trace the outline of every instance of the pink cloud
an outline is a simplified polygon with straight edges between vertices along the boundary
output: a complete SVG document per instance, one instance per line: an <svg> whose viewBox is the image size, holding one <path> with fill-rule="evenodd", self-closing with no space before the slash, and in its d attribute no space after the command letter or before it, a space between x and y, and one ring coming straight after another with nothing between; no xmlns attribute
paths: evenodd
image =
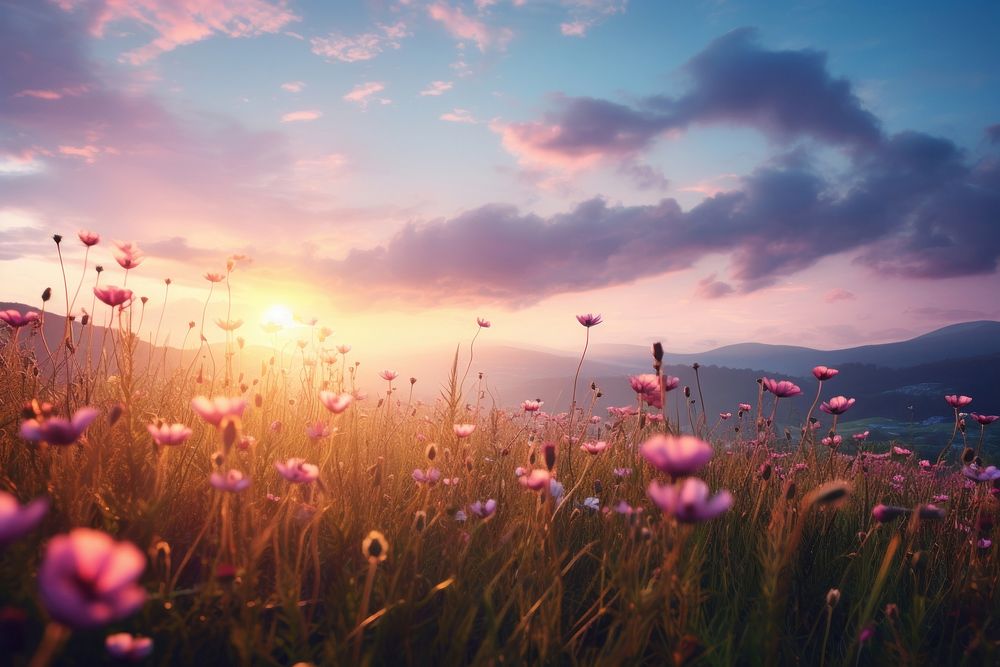
<svg viewBox="0 0 1000 667"><path fill-rule="evenodd" d="M281 88L287 92L296 93L300 92L304 89L306 84L301 81L292 81L281 84Z"/></svg>
<svg viewBox="0 0 1000 667"><path fill-rule="evenodd" d="M286 113L280 118L282 123L312 121L321 117L322 113L317 110L301 110L303 111L298 111Z"/></svg>
<svg viewBox="0 0 1000 667"><path fill-rule="evenodd" d="M828 303L833 303L841 301L846 301L855 300L856 298L855 294L843 288L835 288L828 291L824 296L824 301Z"/></svg>
<svg viewBox="0 0 1000 667"><path fill-rule="evenodd" d="M439 96L453 87L452 82L438 81L432 81L425 89L420 92L420 96Z"/></svg>
<svg viewBox="0 0 1000 667"><path fill-rule="evenodd" d="M333 33L326 37L311 39L312 50L314 54L333 60L350 63L373 59L387 48L400 49L399 41L409 35L404 23L400 22L392 25L379 25L379 32L368 32L351 37Z"/></svg>
<svg viewBox="0 0 1000 667"><path fill-rule="evenodd" d="M564 36L583 37L585 36L587 31L590 26L590 22L577 20L577 21L567 22L560 24L560 31Z"/></svg>
<svg viewBox="0 0 1000 667"><path fill-rule="evenodd" d="M483 22L468 16L458 7L453 7L441 2L435 2L428 7L428 12L431 18L441 23L450 34L459 39L474 41L482 52L492 48L503 50L513 37L513 32L506 28L492 28Z"/></svg>
<svg viewBox="0 0 1000 667"><path fill-rule="evenodd" d="M104 0L94 14L90 29L95 36L103 36L109 24L121 22L136 22L157 34L153 41L123 54L121 59L134 65L140 65L180 46L203 40L216 34L237 38L279 32L284 26L300 19L287 6L286 1L268 2L264 0L134 0L127 2L120 0ZM65 11L74 10L83 3L78 0L62 0L60 5Z"/></svg>
<svg viewBox="0 0 1000 667"><path fill-rule="evenodd" d="M372 97L385 89L385 85L380 82L368 82L355 86L351 91L344 95L342 99L349 102L355 103L364 108L372 101ZM382 99L377 100L383 104L388 104L390 100Z"/></svg>
<svg viewBox="0 0 1000 667"><path fill-rule="evenodd" d="M61 99L63 95L60 92L51 90L37 90L27 89L29 90L24 90L16 94L15 97L31 97L44 100L56 100Z"/></svg>
<svg viewBox="0 0 1000 667"><path fill-rule="evenodd" d="M506 123L498 121L490 123L490 129L500 135L502 144L507 151L516 156L521 164L545 167L556 167L572 171L592 166L604 156L603 151L582 149L571 151L556 147L564 131L559 125L542 122Z"/></svg>
<svg viewBox="0 0 1000 667"><path fill-rule="evenodd" d="M452 111L442 114L439 118L444 121L458 123L462 123L473 124L477 122L468 110L457 108Z"/></svg>

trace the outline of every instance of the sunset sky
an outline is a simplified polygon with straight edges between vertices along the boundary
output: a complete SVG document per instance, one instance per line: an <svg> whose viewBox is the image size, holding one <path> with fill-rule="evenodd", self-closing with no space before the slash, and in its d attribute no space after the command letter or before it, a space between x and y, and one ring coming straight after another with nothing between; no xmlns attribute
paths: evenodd
<svg viewBox="0 0 1000 667"><path fill-rule="evenodd" d="M148 256L127 283L150 299L148 319L158 316L166 277L173 279L167 314L175 344L208 296L205 271L219 271L233 252L250 256L233 274L235 311L251 338L263 314L278 305L331 326L340 341L376 348L468 340L478 315L493 320L492 339L577 350L582 337L575 313L601 312L600 341L644 344L660 338L671 351L694 351L746 340L831 348L906 338L957 321L1000 318L1000 39L1000 3L991 2L662 2L651 0L302 1L230 0L0 0L0 300L39 304L41 291L51 285L57 313L66 309L52 234L63 233L71 293L79 280L83 251L76 229L100 232L83 289L89 293L95 259L106 267L102 282L123 282L109 250L112 239L136 240ZM209 316L223 316L225 305L217 288Z"/></svg>

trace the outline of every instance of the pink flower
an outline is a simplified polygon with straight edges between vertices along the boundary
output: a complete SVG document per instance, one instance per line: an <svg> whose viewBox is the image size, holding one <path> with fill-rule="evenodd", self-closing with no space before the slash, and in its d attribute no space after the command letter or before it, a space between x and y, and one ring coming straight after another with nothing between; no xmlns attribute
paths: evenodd
<svg viewBox="0 0 1000 667"><path fill-rule="evenodd" d="M100 240L100 236L96 233L88 230L80 229L78 232L78 237L82 244L88 247L98 244Z"/></svg>
<svg viewBox="0 0 1000 667"><path fill-rule="evenodd" d="M642 374L629 376L629 381L633 391L639 394L659 392L659 379L657 375L653 374Z"/></svg>
<svg viewBox="0 0 1000 667"><path fill-rule="evenodd" d="M48 511L49 503L48 499L43 497L37 498L22 506L18 502L15 496L0 490L0 545L8 544L22 537L37 527Z"/></svg>
<svg viewBox="0 0 1000 667"><path fill-rule="evenodd" d="M870 434L870 432L866 430L866 431L859 433L853 435L852 437L855 441L859 441L859 442L867 440Z"/></svg>
<svg viewBox="0 0 1000 667"><path fill-rule="evenodd" d="M305 459L292 457L284 463L276 461L275 465L280 474L288 481L299 484L310 483L318 479L319 473L318 466L306 462Z"/></svg>
<svg viewBox="0 0 1000 667"><path fill-rule="evenodd" d="M307 425L305 432L308 437L313 440L319 440L330 436L333 432L323 421L318 420Z"/></svg>
<svg viewBox="0 0 1000 667"><path fill-rule="evenodd" d="M729 419L733 416L731 412L721 412L723 413L719 413L719 415L720 419L724 421Z"/></svg>
<svg viewBox="0 0 1000 667"><path fill-rule="evenodd" d="M324 390L319 392L319 397L322 404L331 412L335 414L340 414L347 410L353 400L353 396L349 393L342 393L338 394L331 391Z"/></svg>
<svg viewBox="0 0 1000 667"><path fill-rule="evenodd" d="M962 395L946 395L945 399L947 403L956 409L964 407L970 404L973 400L971 397Z"/></svg>
<svg viewBox="0 0 1000 667"><path fill-rule="evenodd" d="M189 438L192 433L191 429L180 423L169 424L163 423L147 425L147 429L156 444L163 446L174 446L182 444Z"/></svg>
<svg viewBox="0 0 1000 667"><path fill-rule="evenodd" d="M832 436L828 436L822 439L821 442L822 444L827 446L833 448L839 447L842 443L843 439L841 435L834 435Z"/></svg>
<svg viewBox="0 0 1000 667"><path fill-rule="evenodd" d="M576 318L581 325L588 328L598 325L602 322L602 318L600 314L588 313L584 315L577 315Z"/></svg>
<svg viewBox="0 0 1000 667"><path fill-rule="evenodd" d="M225 280L225 275L221 273L213 272L206 272L203 276L206 280L212 283L219 283Z"/></svg>
<svg viewBox="0 0 1000 667"><path fill-rule="evenodd" d="M891 451L895 455L905 457L909 457L914 453L910 450L899 446L893 446Z"/></svg>
<svg viewBox="0 0 1000 667"><path fill-rule="evenodd" d="M609 443L605 441L594 441L590 442L584 442L580 447L580 449L592 455L596 455L604 451L609 447Z"/></svg>
<svg viewBox="0 0 1000 667"><path fill-rule="evenodd" d="M147 637L135 636L124 632L109 635L104 642L108 652L112 657L133 662L137 662L149 656L153 649L153 640Z"/></svg>
<svg viewBox="0 0 1000 667"><path fill-rule="evenodd" d="M352 347L353 346L344 344L337 346L337 350L340 354L345 355L351 351Z"/></svg>
<svg viewBox="0 0 1000 667"><path fill-rule="evenodd" d="M752 406L750 404L744 403L740 403L738 406L740 411L747 413L748 413L752 410Z"/></svg>
<svg viewBox="0 0 1000 667"><path fill-rule="evenodd" d="M839 415L845 413L855 402L854 398L849 399L843 396L835 396L828 401L821 404L820 408L822 411L832 415Z"/></svg>
<svg viewBox="0 0 1000 667"><path fill-rule="evenodd" d="M492 325L490 321L481 317L477 317L477 324L482 328L488 328Z"/></svg>
<svg viewBox="0 0 1000 667"><path fill-rule="evenodd" d="M453 424L453 430L455 434L458 438L465 438L470 436L476 429L476 425L472 424Z"/></svg>
<svg viewBox="0 0 1000 667"><path fill-rule="evenodd" d="M132 300L133 296L132 290L111 285L106 286L94 286L93 291L94 295L101 301L107 305L112 307L121 306Z"/></svg>
<svg viewBox="0 0 1000 667"><path fill-rule="evenodd" d="M394 371L388 370L383 370L379 375L386 381L390 382L398 377L398 373Z"/></svg>
<svg viewBox="0 0 1000 667"><path fill-rule="evenodd" d="M789 381L785 380L779 381L764 377L762 382L766 390L770 392L779 398L784 398L793 397L801 393L800 387Z"/></svg>
<svg viewBox="0 0 1000 667"><path fill-rule="evenodd" d="M526 400L522 402L521 406L524 412L538 412L543 404L543 401L537 400Z"/></svg>
<svg viewBox="0 0 1000 667"><path fill-rule="evenodd" d="M989 466L984 469L974 464L970 464L962 468L962 474L969 479L980 482L988 482L1000 479L1000 470L993 466Z"/></svg>
<svg viewBox="0 0 1000 667"><path fill-rule="evenodd" d="M242 319L232 320L228 320L216 319L215 322L217 326L221 329L225 331L234 331L242 326L244 323Z"/></svg>
<svg viewBox="0 0 1000 667"><path fill-rule="evenodd" d="M552 477L547 470L540 468L536 468L525 474L519 475L519 482L524 486L529 489L536 491L544 490L549 488Z"/></svg>
<svg viewBox="0 0 1000 667"><path fill-rule="evenodd" d="M911 511L902 507L880 504L873 507L872 514L876 521L880 523L886 523L908 514Z"/></svg>
<svg viewBox="0 0 1000 667"><path fill-rule="evenodd" d="M22 315L19 311L12 309L7 310L0 310L0 321L4 322L14 329L18 329L34 322L39 321L40 317L39 313L35 311L29 311Z"/></svg>
<svg viewBox="0 0 1000 667"><path fill-rule="evenodd" d="M420 469L414 469L412 473L413 479L418 483L432 486L437 483L441 474L438 468L427 468L426 472Z"/></svg>
<svg viewBox="0 0 1000 667"><path fill-rule="evenodd" d="M823 366L817 366L813 368L812 373L817 380L824 381L830 379L839 373L839 370Z"/></svg>
<svg viewBox="0 0 1000 667"><path fill-rule="evenodd" d="M985 426L993 423L1000 419L1000 416L994 415L983 415L975 413L971 413L971 417L977 422L981 425Z"/></svg>
<svg viewBox="0 0 1000 667"><path fill-rule="evenodd" d="M224 474L220 472L213 472L210 477L211 486L221 491L236 493L243 491L250 486L250 480L239 470L232 469Z"/></svg>
<svg viewBox="0 0 1000 667"><path fill-rule="evenodd" d="M115 258L121 267L127 270L137 267L144 259L144 254L135 242L129 242L115 241L114 244L116 246L113 252Z"/></svg>
<svg viewBox="0 0 1000 667"><path fill-rule="evenodd" d="M668 392L678 387L680 382L679 377L666 375L662 377L663 381L663 387L666 392Z"/></svg>
<svg viewBox="0 0 1000 667"><path fill-rule="evenodd" d="M215 397L211 399L203 396L198 396L191 401L191 408L206 422L219 428L224 418L241 418L246 407L246 400L240 397L231 398L225 397Z"/></svg>
<svg viewBox="0 0 1000 667"><path fill-rule="evenodd" d="M647 490L649 496L656 506L682 523L690 523L708 521L722 514L731 507L733 499L730 493L724 490L711 497L708 485L699 478L689 477L677 484L661 484L656 481L651 482Z"/></svg>
<svg viewBox="0 0 1000 667"><path fill-rule="evenodd" d="M469 510L474 514L482 518L487 518L495 513L497 502L495 499L488 499L485 503L481 501L475 501L469 506Z"/></svg>
<svg viewBox="0 0 1000 667"><path fill-rule="evenodd" d="M670 434L656 434L645 441L641 447L641 452L645 459L654 467L662 472L675 476L688 475L695 473L700 469L711 459L713 451L710 444L696 437L688 435L675 436Z"/></svg>
<svg viewBox="0 0 1000 667"><path fill-rule="evenodd" d="M54 537L48 544L38 575L41 601L54 620L77 629L94 628L121 620L136 612L145 603L146 591L136 583L146 567L146 561L142 552L132 543L115 541L107 533L87 528L75 528L67 534Z"/></svg>
<svg viewBox="0 0 1000 667"><path fill-rule="evenodd" d="M85 407L76 411L71 420L53 417L26 420L21 424L20 433L21 437L27 440L35 442L44 442L51 445L66 446L75 443L99 413L97 409L90 407Z"/></svg>

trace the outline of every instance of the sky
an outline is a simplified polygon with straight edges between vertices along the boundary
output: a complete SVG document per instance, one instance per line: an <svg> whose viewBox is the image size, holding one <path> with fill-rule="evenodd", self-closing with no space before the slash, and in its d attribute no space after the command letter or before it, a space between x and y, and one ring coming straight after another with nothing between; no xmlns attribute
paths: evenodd
<svg viewBox="0 0 1000 667"><path fill-rule="evenodd" d="M203 278L243 254L231 277L232 309L250 340L263 340L260 320L292 313L335 329L337 341L383 349L465 342L485 316L492 340L576 351L583 336L575 314L601 312L605 321L592 332L600 342L645 344L660 339L670 351L691 352L743 341L799 344L828 349L908 338L960 320L1000 319L1000 40L997 2L768 2L617 0L384 0L321 2L266 0L0 0L0 299L39 306L42 289L54 288L50 310L66 312L65 291L52 234L61 234L69 294L84 285L72 312L91 311L95 263L103 264L102 283L121 284L126 277L112 257L112 240L136 241L146 255L126 284L148 298L147 323L161 316L175 346L191 321L226 316L226 291ZM77 229L98 231L101 241L85 260Z"/></svg>

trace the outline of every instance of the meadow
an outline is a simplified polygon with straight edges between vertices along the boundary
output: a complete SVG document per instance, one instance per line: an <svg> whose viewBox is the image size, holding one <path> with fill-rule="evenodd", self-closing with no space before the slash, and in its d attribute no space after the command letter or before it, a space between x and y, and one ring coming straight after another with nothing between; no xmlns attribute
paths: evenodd
<svg viewBox="0 0 1000 667"><path fill-rule="evenodd" d="M129 273L144 268L138 244L117 243L114 265L103 271L63 265L64 292L47 292L37 310L0 312L0 661L14 665L172 664L315 665L599 664L702 665L984 665L1000 663L999 567L994 541L1000 474L976 444L996 418L961 394L941 396L941 414L955 422L937 457L922 459L904 441L878 442L837 429L855 401L837 392L838 370L816 364L813 387L766 376L745 387L746 401L721 414L704 414L701 386L681 386L661 369L662 348L653 345L647 366L622 379L636 394L630 405L606 406L599 385L576 394L577 380L587 378L586 347L603 320L598 314L567 315L581 348L570 412L548 414L542 395L508 407L491 402L475 359L474 339L492 323L472 315L438 401L413 402L409 377L384 368L377 383L363 383L350 346L313 319L299 324L295 354L274 354L258 366L243 363L240 315L194 324L179 360L134 357L140 339L161 343L158 323L142 319L147 300L127 287ZM61 339L34 344L47 313L58 307L77 317ZM225 271L205 274L206 299L224 299L243 258L230 257ZM794 428L774 423L775 407L785 400L813 406ZM102 242L96 234L82 232L55 245L82 242L88 249ZM216 357L207 341L226 341L226 354Z"/></svg>

